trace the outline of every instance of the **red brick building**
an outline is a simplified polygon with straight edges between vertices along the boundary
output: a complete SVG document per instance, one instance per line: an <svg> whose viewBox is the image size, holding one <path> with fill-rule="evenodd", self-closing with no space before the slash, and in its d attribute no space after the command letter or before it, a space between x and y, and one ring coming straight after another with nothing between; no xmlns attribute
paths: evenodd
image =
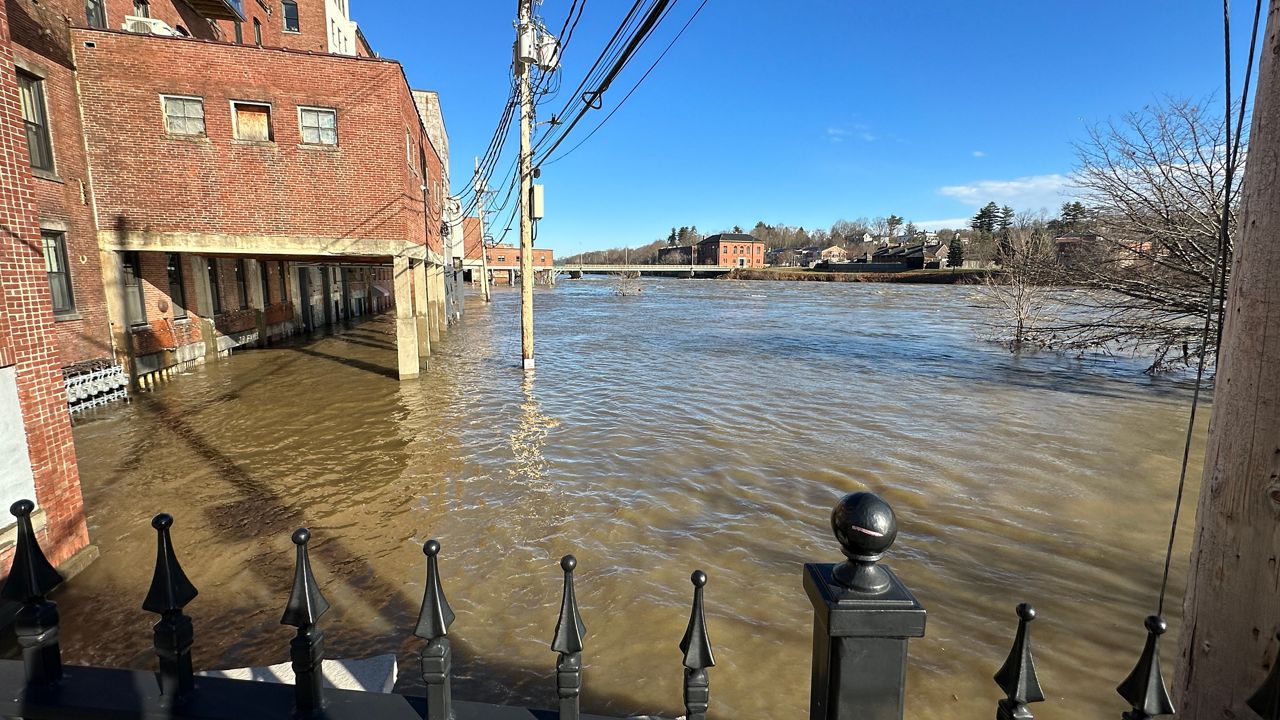
<svg viewBox="0 0 1280 720"><path fill-rule="evenodd" d="M9 41L10 35L7 8L0 7L0 499L6 513L0 527L7 527L0 542L0 566L7 569L13 548L8 507L18 499L32 499L38 507L32 518L45 554L66 573L91 558L62 373L63 336L56 331L53 291L49 283L41 228L46 221L36 208L76 209L58 189L40 184L28 161L28 131L23 119L21 83Z"/></svg>
<svg viewBox="0 0 1280 720"><path fill-rule="evenodd" d="M486 261L492 283L504 285L515 284L519 276L519 248L513 245L499 244L485 248ZM554 283L554 263L553 250L544 248L533 248L533 264L536 278L542 277L547 283Z"/></svg>
<svg viewBox="0 0 1280 720"><path fill-rule="evenodd" d="M140 386L184 365L397 305L401 377L416 377L421 359L446 324L442 229L448 155L440 136L433 142L399 63L376 58L340 0L6 0L14 22L13 45L29 139L39 224L44 239L56 322L52 330L64 367L118 360Z"/></svg>
<svg viewBox="0 0 1280 720"><path fill-rule="evenodd" d="M765 267L765 251L764 242L744 233L723 233L710 236L697 243L697 264L727 267L741 267L756 268Z"/></svg>

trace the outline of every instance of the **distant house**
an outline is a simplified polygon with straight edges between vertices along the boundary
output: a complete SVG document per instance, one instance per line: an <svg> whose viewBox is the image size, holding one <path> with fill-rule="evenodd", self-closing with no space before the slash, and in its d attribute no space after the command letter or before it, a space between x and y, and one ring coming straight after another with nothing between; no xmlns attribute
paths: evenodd
<svg viewBox="0 0 1280 720"><path fill-rule="evenodd" d="M930 269L944 269L948 267L949 261L949 246L944 244L936 244L930 245L926 244L924 247L924 267Z"/></svg>
<svg viewBox="0 0 1280 720"><path fill-rule="evenodd" d="M765 243L746 233L721 233L706 238L697 243L697 264L727 267L760 268L765 266Z"/></svg>
<svg viewBox="0 0 1280 720"><path fill-rule="evenodd" d="M821 251L820 256L820 260L827 262L844 262L847 258L846 250L842 247L833 245Z"/></svg>
<svg viewBox="0 0 1280 720"><path fill-rule="evenodd" d="M895 263L902 264L904 270L923 269L925 265L925 247L921 244L910 245L912 244L901 243L887 246L881 248L873 254L872 263Z"/></svg>
<svg viewBox="0 0 1280 720"><path fill-rule="evenodd" d="M1068 265L1081 259L1085 255L1094 254L1100 251L1103 244L1102 236L1095 234L1085 233L1081 234L1067 234L1055 238L1055 246L1057 258L1060 263Z"/></svg>

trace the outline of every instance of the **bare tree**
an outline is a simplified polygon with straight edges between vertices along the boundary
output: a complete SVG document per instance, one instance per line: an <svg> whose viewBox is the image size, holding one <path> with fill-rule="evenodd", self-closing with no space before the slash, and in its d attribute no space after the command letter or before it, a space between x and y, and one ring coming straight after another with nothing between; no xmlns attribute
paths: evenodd
<svg viewBox="0 0 1280 720"><path fill-rule="evenodd" d="M615 277L615 291L618 296L633 296L643 294L643 287L640 281L640 275L638 271L624 271L611 274Z"/></svg>
<svg viewBox="0 0 1280 720"><path fill-rule="evenodd" d="M1017 218L1009 229L1000 272L991 272L985 275L981 293L995 312L989 323L993 338L1005 344L1015 353L1029 345L1041 347L1050 345L1049 336L1042 331L1044 327L1060 321L1062 310L1057 290L1045 282L1045 269L1052 261L1055 243L1045 221L1034 216L1022 215Z"/></svg>
<svg viewBox="0 0 1280 720"><path fill-rule="evenodd" d="M1045 328L1057 346L1087 349L1128 349L1153 355L1152 370L1164 368L1178 357L1184 362L1203 351L1213 356L1217 327L1211 329L1209 347L1201 347L1201 330L1207 305L1220 299L1208 295L1219 267L1217 259L1224 204L1229 205L1227 254L1221 267L1228 266L1240 185L1226 198L1224 184L1227 160L1226 129L1219 110L1185 100L1170 99L1092 129L1077 149L1079 166L1073 178L1091 212L1092 232L1062 239L1057 283L1069 283L1085 290L1071 295L1076 312ZM1215 295L1222 296L1225 288L1219 283Z"/></svg>

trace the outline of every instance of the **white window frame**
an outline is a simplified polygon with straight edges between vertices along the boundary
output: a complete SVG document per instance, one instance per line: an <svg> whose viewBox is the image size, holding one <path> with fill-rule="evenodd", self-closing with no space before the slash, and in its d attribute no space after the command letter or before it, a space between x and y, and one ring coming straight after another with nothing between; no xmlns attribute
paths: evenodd
<svg viewBox="0 0 1280 720"><path fill-rule="evenodd" d="M231 99L229 103L232 129L232 138L238 141L251 143L258 142L275 142L275 137L273 121L275 115L272 103L254 100ZM268 112L268 136L266 140L251 140L239 137L237 105L243 105L259 107L265 107Z"/></svg>
<svg viewBox="0 0 1280 720"><path fill-rule="evenodd" d="M207 114L203 97L161 93L159 97L163 128L166 136L175 137L207 137ZM166 103L168 99L195 101L199 102L202 110L202 131L198 133L180 133L174 132L170 129Z"/></svg>
<svg viewBox="0 0 1280 720"><path fill-rule="evenodd" d="M337 125L338 113L336 108L320 106L298 106L298 118L299 136L302 143L309 146L322 147L337 147L339 144L339 138ZM312 143L307 141L303 133L304 128L303 121L303 111L322 112L332 113L334 120L334 143L328 143L322 142Z"/></svg>

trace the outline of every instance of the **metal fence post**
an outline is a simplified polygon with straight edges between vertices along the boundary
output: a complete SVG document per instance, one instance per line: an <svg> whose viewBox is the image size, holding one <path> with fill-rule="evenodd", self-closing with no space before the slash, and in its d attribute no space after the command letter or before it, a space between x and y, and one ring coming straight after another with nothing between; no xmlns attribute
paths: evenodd
<svg viewBox="0 0 1280 720"><path fill-rule="evenodd" d="M421 651L421 672L426 689L427 711L427 720L448 720L452 718L451 691L451 642L447 635L448 629L455 619L455 615L448 603L440 582L437 557L440 551L440 543L433 538L424 544L423 551L427 559L427 575L423 601L414 635L428 641L427 646Z"/></svg>
<svg viewBox="0 0 1280 720"><path fill-rule="evenodd" d="M296 546L296 561L293 587L280 624L297 627L297 633L290 645L291 664L295 675L295 716L301 718L313 717L320 714L324 705L322 666L324 655L324 635L316 623L330 606L321 593L311 568L307 547L311 535L309 529L301 528L294 532L291 539Z"/></svg>
<svg viewBox="0 0 1280 720"><path fill-rule="evenodd" d="M924 636L926 612L920 603L888 567L876 563L896 539L897 527L893 509L876 495L864 492L848 494L837 503L831 515L832 529L847 559L843 564L805 564L804 585L815 611L810 720L902 720L904 713L904 695L908 638Z"/></svg>
<svg viewBox="0 0 1280 720"><path fill-rule="evenodd" d="M33 501L23 499L12 504L10 510L17 520L17 539L9 576L0 592L0 597L23 604L14 622L17 639L22 650L27 682L31 684L53 683L62 677L62 668L59 641L59 616L56 604L45 598L63 579L49 562L40 548L30 517L35 508Z"/></svg>
<svg viewBox="0 0 1280 720"><path fill-rule="evenodd" d="M178 562L170 534L174 518L164 512L155 516L151 524L157 531L157 555L151 586L142 606L144 610L161 615L154 627L154 649L158 659L162 694L172 705L194 689L193 668L191 654L194 636L192 620L183 610L198 594Z"/></svg>
<svg viewBox="0 0 1280 720"><path fill-rule="evenodd" d="M578 609L574 587L573 572L577 565L577 559L572 555L565 555L560 562L564 577L562 604L551 647L559 656L557 663L557 693L559 700L559 720L578 720L580 716L579 704L582 687L582 659L583 641L586 631Z"/></svg>

